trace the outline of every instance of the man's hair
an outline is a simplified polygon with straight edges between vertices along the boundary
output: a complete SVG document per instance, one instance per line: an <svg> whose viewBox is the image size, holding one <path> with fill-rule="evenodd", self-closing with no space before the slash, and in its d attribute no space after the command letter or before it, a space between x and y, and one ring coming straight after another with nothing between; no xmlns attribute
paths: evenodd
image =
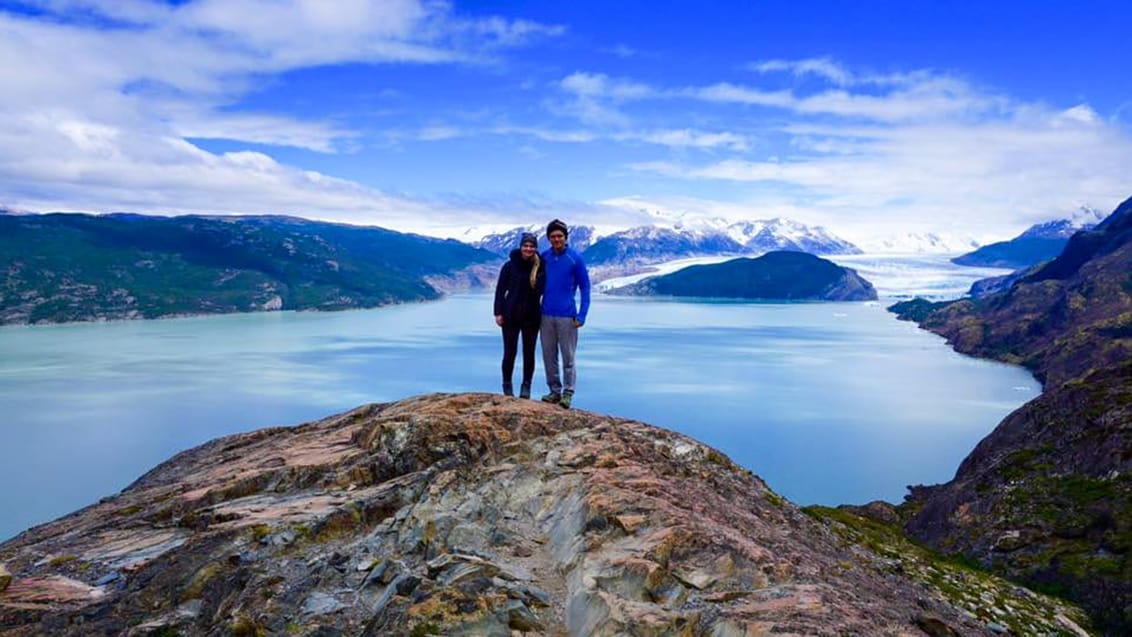
<svg viewBox="0 0 1132 637"><path fill-rule="evenodd" d="M549 237L550 234L556 230L561 231L564 235L568 236L569 231L565 223L558 219L555 219L548 223L547 230L547 236Z"/></svg>

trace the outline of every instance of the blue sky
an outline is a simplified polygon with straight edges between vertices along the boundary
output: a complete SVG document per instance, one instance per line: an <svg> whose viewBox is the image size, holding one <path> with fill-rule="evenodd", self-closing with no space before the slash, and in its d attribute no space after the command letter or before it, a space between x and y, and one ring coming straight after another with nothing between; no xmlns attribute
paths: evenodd
<svg viewBox="0 0 1132 637"><path fill-rule="evenodd" d="M1110 0L999 2L674 2L422 2L415 0L204 0L183 2L62 0L0 3L0 206L27 211L288 214L457 237L469 226L485 229L540 222L552 216L610 227L639 224L653 213L749 220L781 216L825 227L863 245L883 235L928 231L993 240L1012 236L1031 223L1065 215L1084 203L1107 212L1132 193L1132 54L1125 43L1132 26L1132 4Z"/></svg>

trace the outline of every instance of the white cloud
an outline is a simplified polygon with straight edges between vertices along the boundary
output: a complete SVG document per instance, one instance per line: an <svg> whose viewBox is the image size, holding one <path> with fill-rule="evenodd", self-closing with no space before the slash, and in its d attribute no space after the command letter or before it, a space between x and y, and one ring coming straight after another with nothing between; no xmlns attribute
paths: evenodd
<svg viewBox="0 0 1132 637"><path fill-rule="evenodd" d="M1076 107L1060 114L1027 109L1010 118L973 124L943 121L928 124L840 128L833 125L795 128L793 133L820 134L837 145L834 152L818 152L777 161L732 158L700 165L667 161L634 163L631 168L672 178L757 184L766 193L786 198L786 192L802 190L809 211L802 217L833 227L846 227L853 220L868 219L875 230L886 224L932 227L958 224L987 239L1004 237L1029 224L1070 212L1081 200L1113 205L1127 195L1129 168L1132 164L1132 139L1120 135L1109 126Z"/></svg>
<svg viewBox="0 0 1132 637"><path fill-rule="evenodd" d="M854 83L855 79L853 74L843 67L828 58L812 58L800 60L788 60L776 59L753 63L749 65L752 70L761 73L768 73L784 71L789 72L797 76L814 75L824 78L838 85L848 85Z"/></svg>
<svg viewBox="0 0 1132 637"><path fill-rule="evenodd" d="M634 139L653 144L674 147L689 147L705 149L721 147L736 151L744 151L748 148L747 140L742 136L731 132L711 133L688 129L667 129L635 134L621 137L628 139Z"/></svg>
<svg viewBox="0 0 1132 637"><path fill-rule="evenodd" d="M553 110L576 117L586 122L603 125L628 126L632 121L616 107L620 103L654 96L654 90L646 84L611 78L603 74L575 72L560 80L559 87L574 98L567 102L554 101L550 103Z"/></svg>
<svg viewBox="0 0 1132 637"><path fill-rule="evenodd" d="M548 82L546 58L522 66L522 79L500 59L504 48L564 35L566 27L490 16L470 17L446 2L427 0L203 0L179 4L138 0L46 0L35 4L49 20L0 10L0 204L27 209L133 210L147 212L285 213L422 230L507 220L549 208L601 221L611 207L510 194L422 201L393 195L336 177L285 165L270 155L274 145L327 153L364 148L377 134L312 108L310 119L240 106L241 99L282 73L344 63L416 65L422 72L456 62L525 89L494 102L456 103L402 122L396 118L415 107L413 84L364 87L385 101L367 110L367 125L388 133L389 147L405 154L459 137L508 136L522 156L562 163L553 144L601 144L595 171L632 167L604 186L632 191L659 175L682 180L697 197L669 198L661 204L757 218L788 216L850 234L848 227L961 224L1002 233L1090 202L1101 208L1126 198L1132 163L1132 143L1120 110L1102 115L1087 103L1051 105L1023 102L929 69L883 74L849 68L830 58L756 61L744 83L728 82L706 70L701 80L666 86L580 69ZM243 152L211 153L186 141L199 138L248 142ZM807 79L786 90L775 72ZM621 69L643 55L623 47Z"/></svg>
<svg viewBox="0 0 1132 637"><path fill-rule="evenodd" d="M640 53L634 48L622 43L615 46L608 50L609 52L621 58L632 58Z"/></svg>
<svg viewBox="0 0 1132 637"><path fill-rule="evenodd" d="M287 166L260 152L209 153L187 142L186 138L224 139L329 152L353 143L360 133L334 122L302 120L280 114L233 111L227 107L274 73L343 62L382 64L403 63L483 62L501 48L561 34L564 28L521 20L457 17L448 3L412 0L286 0L204 0L183 4L134 0L60 0L34 3L48 20L0 10L0 193L3 205L28 210L128 210L142 212L281 213L415 229L472 222L488 213L437 202L413 201L320 173ZM435 127L421 130L422 138L441 139L457 134L456 129Z"/></svg>
<svg viewBox="0 0 1132 637"><path fill-rule="evenodd" d="M172 129L179 136L187 138L240 140L265 145L301 148L323 153L337 153L337 145L342 141L358 137L360 133L323 122L310 122L266 114L243 113L235 114L220 114L209 112L191 112L187 108L183 115L176 117Z"/></svg>
<svg viewBox="0 0 1132 637"><path fill-rule="evenodd" d="M462 135L462 131L460 129L450 126L437 125L423 128L418 133L417 138L424 141L438 141L456 138Z"/></svg>
<svg viewBox="0 0 1132 637"><path fill-rule="evenodd" d="M685 96L711 102L735 103L749 105L787 108L792 106L796 103L796 99L789 91L765 91L724 82L709 86L686 89L680 93Z"/></svg>

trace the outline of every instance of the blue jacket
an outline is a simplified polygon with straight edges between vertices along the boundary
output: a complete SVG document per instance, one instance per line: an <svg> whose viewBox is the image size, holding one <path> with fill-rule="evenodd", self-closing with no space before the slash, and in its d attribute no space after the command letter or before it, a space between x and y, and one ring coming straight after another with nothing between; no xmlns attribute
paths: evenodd
<svg viewBox="0 0 1132 637"><path fill-rule="evenodd" d="M568 246L561 254L555 253L552 247L541 254L542 262L546 272L546 285L542 302L542 312L544 316L567 317L575 318L581 323L585 323L590 303L590 282L587 269L581 256ZM575 307L575 295L580 288L581 294L581 303L580 310Z"/></svg>

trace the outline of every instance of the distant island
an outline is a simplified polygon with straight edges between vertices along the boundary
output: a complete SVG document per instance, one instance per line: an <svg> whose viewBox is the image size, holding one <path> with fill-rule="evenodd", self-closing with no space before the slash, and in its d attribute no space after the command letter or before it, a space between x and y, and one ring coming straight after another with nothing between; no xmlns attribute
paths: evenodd
<svg viewBox="0 0 1132 637"><path fill-rule="evenodd" d="M430 279L449 276L469 266L499 260L496 255L453 240L441 240L374 227L353 226L278 216L215 217L199 216L162 217L125 214L96 215L55 213L40 215L0 215L0 324L27 324L130 319L273 310L339 310L434 299L441 295Z"/></svg>
<svg viewBox="0 0 1132 637"><path fill-rule="evenodd" d="M807 253L791 251L774 251L757 258L739 258L721 263L691 266L670 274L647 278L632 285L612 290L611 294L638 296L662 296L797 301L801 300L846 301L877 300L877 294L872 284L858 275L854 270L839 266L825 259Z"/></svg>

